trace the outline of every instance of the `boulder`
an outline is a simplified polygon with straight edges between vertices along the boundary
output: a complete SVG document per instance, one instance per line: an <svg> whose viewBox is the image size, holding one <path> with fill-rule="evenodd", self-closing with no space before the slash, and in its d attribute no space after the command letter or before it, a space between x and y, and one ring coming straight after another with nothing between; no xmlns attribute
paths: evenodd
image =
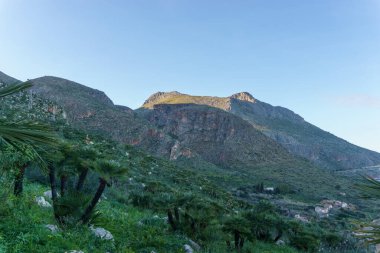
<svg viewBox="0 0 380 253"><path fill-rule="evenodd" d="M49 229L52 233L56 233L59 232L59 229L57 225L50 224L46 224L48 225L45 225L45 228Z"/></svg>
<svg viewBox="0 0 380 253"><path fill-rule="evenodd" d="M38 196L40 197L36 197L35 200L35 201L39 206L44 207L50 208L53 206L48 202L47 202L43 196Z"/></svg>
<svg viewBox="0 0 380 253"><path fill-rule="evenodd" d="M184 248L185 253L194 253L194 251L190 245L186 244L185 244L183 248Z"/></svg>
<svg viewBox="0 0 380 253"><path fill-rule="evenodd" d="M114 239L112 234L108 231L105 229L100 227L96 228L95 229L92 225L90 228L92 232L95 236L100 238L104 240L112 240Z"/></svg>
<svg viewBox="0 0 380 253"><path fill-rule="evenodd" d="M191 247L195 249L196 251L200 251L201 249L200 245L193 241L194 240L189 239L189 243Z"/></svg>
<svg viewBox="0 0 380 253"><path fill-rule="evenodd" d="M299 215L301 214L296 214L294 217L295 219L301 221L302 222L306 222L304 223L309 222L309 219L307 217L303 216Z"/></svg>
<svg viewBox="0 0 380 253"><path fill-rule="evenodd" d="M52 199L52 194L51 190L47 190L49 191L45 191L43 194L46 199ZM57 194L58 198L60 196L58 192Z"/></svg>
<svg viewBox="0 0 380 253"><path fill-rule="evenodd" d="M318 206L316 207L315 208L315 212L321 217L327 217L329 212L331 208L327 207L322 207Z"/></svg>
<svg viewBox="0 0 380 253"><path fill-rule="evenodd" d="M276 245L283 246L285 245L285 242L282 240L278 240L276 243Z"/></svg>

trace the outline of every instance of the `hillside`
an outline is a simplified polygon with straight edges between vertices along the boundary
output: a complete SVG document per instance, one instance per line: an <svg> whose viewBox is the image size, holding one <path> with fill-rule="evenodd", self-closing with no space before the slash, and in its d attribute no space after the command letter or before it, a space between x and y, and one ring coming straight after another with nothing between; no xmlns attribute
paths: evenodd
<svg viewBox="0 0 380 253"><path fill-rule="evenodd" d="M204 105L188 104L159 104L150 109L140 109L135 111L163 132L169 135L175 140L175 144L171 150L170 156L165 157L182 165L193 166L195 170L200 170L209 175L212 180L222 184L226 189L233 190L239 187L248 187L262 182L277 187L287 187L289 192L298 192L293 197L299 197L305 200L316 200L322 197L334 197L340 192L335 189L335 185L341 185L344 192L351 184L344 178L337 178L334 174L319 167L302 158L294 156L279 144L265 135L255 128L248 122L237 116L217 108Z"/></svg>
<svg viewBox="0 0 380 253"><path fill-rule="evenodd" d="M43 77L32 80L34 86L31 90L1 99L2 116L10 120L20 118L46 122L52 125L63 139L76 147L79 152L89 149L95 149L97 154L89 160L97 162L99 156L114 159L127 170L127 175L110 177L110 183L97 207L92 225L101 226L113 234L115 240L111 242L97 239L88 227L79 225L71 226L61 225L55 217L55 209L45 209L38 207L35 197L43 194L51 183L44 172L34 165L26 170L24 197L15 197L12 192L12 184L15 170L7 168L0 178L0 199L5 203L0 209L0 251L13 252L41 251L58 252L81 249L85 252L112 252L183 252L185 244L194 239L201 247L197 252L232 252L230 241L235 239L230 229L242 229L247 239L242 252L315 252L319 249L329 249L325 252L367 252L362 244L350 235L352 227L346 217L363 218L378 211L372 204L360 201L352 188L353 180L320 168L307 160L293 155L282 146L264 134L241 117L215 107L222 106L226 99L216 99L214 106L191 104L158 104L149 109L142 108L136 111L116 105L102 92L64 79L53 77ZM85 199L73 200L79 196L77 192L67 191L68 196L58 200L74 208L71 219L81 214L100 181L98 168L89 171L82 193ZM76 163L73 154L68 154L68 164L55 164L62 174L68 169L75 168L68 175L68 187L73 187L79 176L76 166L91 165L89 161ZM326 202L346 203L347 208L333 208L328 216L321 217L315 210ZM46 228L45 224L57 224L63 230L54 234ZM63 192L62 175L57 186ZM275 245L280 238L285 247ZM172 209L175 214L175 219L169 215Z"/></svg>
<svg viewBox="0 0 380 253"><path fill-rule="evenodd" d="M150 109L159 104L186 104L191 103L216 107L236 115L252 124L257 129L287 149L291 153L305 158L321 166L334 170L347 170L376 165L380 164L380 154L354 145L323 130L307 122L300 116L285 108L268 104L255 99L251 94L244 92L235 94L229 97L224 98L203 96L194 96L183 94L176 92L158 92L146 100L142 107Z"/></svg>
<svg viewBox="0 0 380 253"><path fill-rule="evenodd" d="M283 147L263 134L246 121L228 111L228 102L232 99L208 97L196 97L199 104L209 101L216 107L192 104L168 106L164 105L154 106L154 110L144 109L133 111L127 107L117 106L102 92L65 79L47 76L31 80L34 85L28 94L40 99L53 103L45 109L54 113L59 107L67 125L89 133L101 135L123 144L128 144L162 158L169 159L180 165L189 166L198 171L202 171L212 180L223 185L228 191L233 191L241 186L247 186L263 182L276 186L282 187L287 184L290 192L298 192L297 196L306 199L318 199L322 196L336 196L339 192L334 187L340 184L344 189L351 184L343 178L336 179L334 175L315 166L303 159L293 156ZM183 103L184 98L191 100L191 96L182 97L179 93L164 94L154 95L150 100L155 101L159 98L170 98L174 95ZM30 100L26 99L23 109L29 108ZM313 189L307 186L311 185L320 186ZM253 101L249 96L244 98ZM216 109L223 106L224 110Z"/></svg>
<svg viewBox="0 0 380 253"><path fill-rule="evenodd" d="M20 82L20 81L12 77L7 75L4 73L0 71L0 83L7 84L11 84Z"/></svg>
<svg viewBox="0 0 380 253"><path fill-rule="evenodd" d="M65 79L47 76L31 80L33 87L30 91L38 96L49 100L61 106L66 114L68 123L74 127L94 133L103 135L109 137L113 140L143 148L148 151L159 155L166 154L170 148L171 143L169 138L145 121L137 117L133 110L125 106L114 105L112 101L102 92ZM159 148L154 144L158 142L162 144Z"/></svg>

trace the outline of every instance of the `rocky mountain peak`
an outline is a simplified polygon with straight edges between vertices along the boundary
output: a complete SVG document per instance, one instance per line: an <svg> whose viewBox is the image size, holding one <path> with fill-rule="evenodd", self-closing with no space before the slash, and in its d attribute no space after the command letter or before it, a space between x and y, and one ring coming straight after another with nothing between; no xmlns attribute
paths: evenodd
<svg viewBox="0 0 380 253"><path fill-rule="evenodd" d="M231 98L243 101L254 103L257 101L250 93L246 92L241 92L234 94L229 98Z"/></svg>
<svg viewBox="0 0 380 253"><path fill-rule="evenodd" d="M162 92L160 91L153 94L144 102L143 107L146 105L151 104L155 104L157 100L158 101L174 95L181 95L183 94L176 91L166 92Z"/></svg>

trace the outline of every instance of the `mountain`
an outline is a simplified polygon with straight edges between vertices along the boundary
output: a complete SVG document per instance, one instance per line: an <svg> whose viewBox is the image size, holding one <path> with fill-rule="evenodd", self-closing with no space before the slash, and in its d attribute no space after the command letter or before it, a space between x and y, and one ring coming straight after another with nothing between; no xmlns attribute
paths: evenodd
<svg viewBox="0 0 380 253"><path fill-rule="evenodd" d="M7 75L4 73L0 71L0 83L7 84L11 84L20 82L20 81L12 77Z"/></svg>
<svg viewBox="0 0 380 253"><path fill-rule="evenodd" d="M154 107L154 110L144 113L144 117L152 124L175 139L176 143L171 150L170 159L175 160L181 156L192 157L194 152L199 155L205 160L222 167L247 166L254 164L267 163L279 163L293 158L286 150L239 117L219 109L213 107L190 104L173 105L163 104Z"/></svg>
<svg viewBox="0 0 380 253"><path fill-rule="evenodd" d="M167 153L170 143L170 138L156 129L146 121L138 117L133 110L125 106L114 105L112 101L101 91L61 78L49 76L46 76L30 80L33 85L31 92L38 96L51 101L62 107L65 113L68 123L74 127L88 132L102 135L110 138L113 140L143 148L158 155ZM161 143L160 147L154 144L158 142Z"/></svg>
<svg viewBox="0 0 380 253"><path fill-rule="evenodd" d="M225 111L233 114L250 123L253 127L283 146L292 154L303 157L321 166L336 170L346 170L355 169L367 166L372 166L380 164L380 154L354 145L305 121L302 117L287 109L279 106L275 106L259 101L250 94L246 92L237 93L229 97L225 97L193 96L176 92L157 92L146 100L142 107L146 109L151 109L155 110L156 105L165 104L192 104L205 105L221 109Z"/></svg>
<svg viewBox="0 0 380 253"><path fill-rule="evenodd" d="M262 182L278 187L287 188L286 192L297 192L299 196L304 196L308 199L337 194L336 185L349 186L351 183L311 163L306 159L293 155L285 147L266 135L265 131L233 112L233 101L243 101L255 104L256 100L246 93L236 95L228 98L206 97L194 97L177 93L159 93L154 95L145 103L145 107L134 111L127 107L115 105L103 92L65 79L50 76L46 76L30 80L34 85L28 94L36 100L45 101L47 112L55 112L58 107L62 112L63 117L68 125L91 134L97 134L121 143L131 145L156 156L170 160L178 165L198 171L205 177L222 186L229 191L233 191L240 187L249 187ZM285 112L296 119L300 118L284 108L282 114L284 118ZM30 99L26 98L26 104L30 104Z"/></svg>

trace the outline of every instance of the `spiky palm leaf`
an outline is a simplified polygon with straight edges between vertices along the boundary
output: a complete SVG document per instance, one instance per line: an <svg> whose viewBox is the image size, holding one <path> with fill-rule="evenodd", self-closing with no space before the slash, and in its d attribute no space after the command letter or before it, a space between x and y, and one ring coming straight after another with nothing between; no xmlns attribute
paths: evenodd
<svg viewBox="0 0 380 253"><path fill-rule="evenodd" d="M14 94L21 91L26 89L32 87L32 84L29 82L22 82L24 83L15 84L6 86L0 89L0 98L3 97Z"/></svg>
<svg viewBox="0 0 380 253"><path fill-rule="evenodd" d="M44 161L39 155L36 149L42 150L44 146L48 146L52 147L56 146L57 142L57 137L56 135L49 126L37 123L27 122L26 121L12 122L5 120L0 120L0 141L10 145L22 152L24 145L29 145L32 151L38 159L42 167L46 167ZM0 89L0 98L8 96L24 90L31 87L33 85L29 82L19 83L20 84L9 85Z"/></svg>
<svg viewBox="0 0 380 253"><path fill-rule="evenodd" d="M360 197L365 198L379 198L380 196L380 182L378 181L374 178L370 176L363 176L363 181L355 185L356 188L360 190L361 190L362 196Z"/></svg>
<svg viewBox="0 0 380 253"><path fill-rule="evenodd" d="M23 121L15 122L11 122L4 120L0 120L0 138L7 143L12 145L18 147L22 144L27 144L35 147L38 145L46 145L53 146L57 143L56 136L52 130L46 125L35 123ZM11 95L24 90L31 87L33 85L29 82L26 82L18 84L10 85L0 89L0 98Z"/></svg>
<svg viewBox="0 0 380 253"><path fill-rule="evenodd" d="M376 244L380 243L380 225L373 223L360 223L360 228L355 231L357 237L365 240L367 244ZM380 198L380 182L374 178L370 176L366 175L367 176L363 176L364 180L354 186L358 189L362 191L362 198L367 198L365 199L374 198Z"/></svg>
<svg viewBox="0 0 380 253"><path fill-rule="evenodd" d="M41 145L56 146L57 142L57 138L55 134L49 126L36 123L23 121L15 122L8 122L0 119L0 138L5 142L13 146L18 147L23 144L28 144L34 147Z"/></svg>
<svg viewBox="0 0 380 253"><path fill-rule="evenodd" d="M110 182L112 177L118 177L118 178L123 176L127 173L127 169L120 165L119 161L104 159L96 159L95 162L93 170L98 173L100 178L104 179L107 183L108 185Z"/></svg>

